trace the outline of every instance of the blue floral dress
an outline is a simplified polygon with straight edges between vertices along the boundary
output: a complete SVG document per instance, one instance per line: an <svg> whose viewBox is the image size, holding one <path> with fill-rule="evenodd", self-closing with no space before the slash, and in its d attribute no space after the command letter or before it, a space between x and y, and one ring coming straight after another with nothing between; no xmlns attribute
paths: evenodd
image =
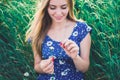
<svg viewBox="0 0 120 80"><path fill-rule="evenodd" d="M84 75L81 71L77 70L72 60L65 52L60 46L60 42L56 41L52 39L47 35L44 40L42 46L42 57L43 59L47 59L51 56L54 56L55 57L54 64L54 74L39 74L39 75L37 79L38 80L84 80ZM82 22L76 22L76 25L75 25L73 30L70 36L69 35L69 39L74 40L72 41L76 42L77 45L80 46L80 43L91 30L91 26L90 28L86 23ZM79 54L80 56L80 53Z"/></svg>

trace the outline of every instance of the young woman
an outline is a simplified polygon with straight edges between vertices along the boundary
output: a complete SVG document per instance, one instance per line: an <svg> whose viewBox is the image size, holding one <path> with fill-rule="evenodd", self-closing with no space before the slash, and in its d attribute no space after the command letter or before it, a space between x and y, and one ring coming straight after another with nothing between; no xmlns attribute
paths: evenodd
<svg viewBox="0 0 120 80"><path fill-rule="evenodd" d="M31 26L28 30L26 34L26 40L32 40L31 42L34 55L34 70L40 74L37 79L40 80L84 80L84 75L83 73L87 71L90 63L89 60L90 49L91 41L90 35L91 27L90 27L84 22L76 20L75 16L74 15L73 9L74 3L73 5L73 0L41 0L40 5L34 17L34 19Z"/></svg>

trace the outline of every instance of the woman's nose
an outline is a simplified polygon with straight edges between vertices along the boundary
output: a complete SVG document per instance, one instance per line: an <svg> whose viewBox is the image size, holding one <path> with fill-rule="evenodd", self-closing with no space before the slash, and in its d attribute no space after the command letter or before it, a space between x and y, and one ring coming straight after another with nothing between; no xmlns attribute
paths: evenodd
<svg viewBox="0 0 120 80"><path fill-rule="evenodd" d="M62 10L61 9L57 9L56 11L56 15L62 15Z"/></svg>

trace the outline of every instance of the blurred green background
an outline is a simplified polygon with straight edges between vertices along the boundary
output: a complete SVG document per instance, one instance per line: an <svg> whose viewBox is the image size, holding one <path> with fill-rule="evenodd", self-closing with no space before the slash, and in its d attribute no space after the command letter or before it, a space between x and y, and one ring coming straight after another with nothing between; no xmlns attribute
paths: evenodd
<svg viewBox="0 0 120 80"><path fill-rule="evenodd" d="M93 28L91 36L92 38L92 42L90 59L91 63L89 70L85 73L86 77L86 80L120 80L120 0L76 0L75 4L75 8L74 10L77 18L80 19L80 18L86 21L90 27L91 26ZM33 67L33 54L31 49L31 45L27 43L26 44L24 40L25 38L25 33L29 26L28 27L29 22L33 17L34 11L35 13L36 0L0 0L0 80L35 80L38 75L34 70Z"/></svg>

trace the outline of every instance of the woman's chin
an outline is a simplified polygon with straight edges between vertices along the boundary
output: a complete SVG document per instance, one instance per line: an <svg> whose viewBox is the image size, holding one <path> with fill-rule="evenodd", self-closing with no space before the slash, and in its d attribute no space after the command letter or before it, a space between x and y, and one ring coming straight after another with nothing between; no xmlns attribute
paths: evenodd
<svg viewBox="0 0 120 80"><path fill-rule="evenodd" d="M64 21L64 19L54 19L54 23L55 22L59 23Z"/></svg>

